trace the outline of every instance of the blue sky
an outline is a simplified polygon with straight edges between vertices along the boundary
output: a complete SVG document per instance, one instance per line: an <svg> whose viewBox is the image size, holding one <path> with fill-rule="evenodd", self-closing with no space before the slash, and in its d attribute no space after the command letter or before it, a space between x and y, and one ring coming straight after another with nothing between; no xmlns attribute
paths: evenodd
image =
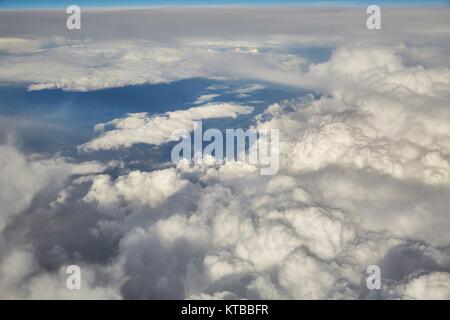
<svg viewBox="0 0 450 320"><path fill-rule="evenodd" d="M338 1L326 0L317 0L313 1L309 0L246 0L242 1L236 0L220 0L216 1L210 0L125 0L0 0L0 8L50 8L65 7L72 4L76 4L80 6L99 7L112 7L117 6L122 7L133 6L178 5L220 5L233 4L254 5L258 4L273 5L284 4L307 5L312 4L331 5L360 5L377 4L381 5L385 4L394 5L420 5L418 4L429 5L431 4L440 5L450 4L450 0L429 0L425 1L415 0L345 0Z"/></svg>

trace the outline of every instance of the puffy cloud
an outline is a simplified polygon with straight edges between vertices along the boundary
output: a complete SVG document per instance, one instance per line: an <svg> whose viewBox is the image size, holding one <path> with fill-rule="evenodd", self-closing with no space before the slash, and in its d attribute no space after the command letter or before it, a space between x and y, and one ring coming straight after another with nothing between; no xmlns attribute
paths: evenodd
<svg viewBox="0 0 450 320"><path fill-rule="evenodd" d="M142 143L160 145L172 141L179 140L179 135L175 132L188 132L194 130L194 121L198 120L218 118L234 118L251 113L254 108L230 103L218 103L216 104L208 104L184 110L169 112L162 115L151 116L146 113L142 113L128 114L127 118L116 119L105 124L98 124L95 130L102 131L109 126L113 126L112 130L104 132L101 136L83 145L82 149L86 151L103 150L112 149L122 147L129 147L135 144Z"/></svg>
<svg viewBox="0 0 450 320"><path fill-rule="evenodd" d="M282 266L278 276L279 276L280 285L286 290L291 298L296 299L345 299L357 297L357 292L351 289L351 287L343 276L339 274L340 268L332 265L334 262L328 263L308 254L304 249L299 249L287 257Z"/></svg>
<svg viewBox="0 0 450 320"><path fill-rule="evenodd" d="M219 94L205 94L207 95L202 95L198 97L194 103L195 104L204 104L209 102L215 99L216 98L222 96Z"/></svg>
<svg viewBox="0 0 450 320"><path fill-rule="evenodd" d="M375 234L369 235L357 223L358 217L352 223L352 216L347 212L307 205L312 202L311 195L299 186L299 182L291 177L271 177L269 183L263 183L257 175L234 176L221 178L207 169L202 180L207 186L190 195L198 206L183 205L182 212L153 220L144 217L139 210L132 211L126 222L120 256L126 260L125 267L132 280L124 287L132 295L145 288L145 296L182 297L186 295L196 297L225 291L232 292L238 297L281 298L356 298L360 296L359 283L364 276L365 266L380 261L390 249L404 242L393 238L380 237ZM154 276L142 286L142 278L149 269ZM161 260L162 256L178 257L175 261ZM146 229L139 227L149 222L151 226ZM255 187L255 181L259 181L260 187ZM202 258L203 264L194 263ZM293 208L280 211L280 207ZM431 254L438 261L437 254ZM187 175L192 178L192 170ZM151 248L151 252L144 253Z"/></svg>
<svg viewBox="0 0 450 320"><path fill-rule="evenodd" d="M450 114L445 101L449 94L450 74L448 68L434 69L427 69L415 66L405 67L393 50L385 48L354 48L338 48L328 62L312 66L308 74L324 87L332 96L314 100L310 97L281 107L277 105L269 107L263 119L272 119L263 123L262 127L280 127L287 139L284 145L292 169L296 171L317 170L333 164L362 169L367 168L402 179L415 179L432 184L448 183L450 146L448 121ZM294 132L301 137L296 140L291 136ZM357 61L348 65L349 61Z"/></svg>
<svg viewBox="0 0 450 320"><path fill-rule="evenodd" d="M271 106L260 118L262 128L280 128L282 140L281 144L283 164L293 173L302 173L314 178L314 183L326 202L363 216L362 222L367 228L378 231L387 229L400 236L417 236L437 244L448 244L448 207L450 143L449 111L448 103L444 101L449 94L450 77L448 68L428 69L418 66L405 66L395 51L387 48L346 47L336 50L329 61L311 67L309 73L321 81L331 96L314 99L311 95L299 100ZM339 79L333 83L325 79ZM359 63L346 65L351 60ZM403 80L396 82L400 74ZM404 76L414 74L413 78ZM362 173L353 174L355 170ZM387 218L391 223L385 224Z"/></svg>
<svg viewBox="0 0 450 320"><path fill-rule="evenodd" d="M414 276L393 289L395 293L394 297L402 299L423 300L450 300L450 273L444 272L432 272L430 273Z"/></svg>
<svg viewBox="0 0 450 320"><path fill-rule="evenodd" d="M84 284L86 291L80 292L69 291L65 286L65 268L56 273L46 270L40 263L36 256L37 250L27 237L22 237L23 230L14 226L14 222L27 210L33 206L33 201L40 197L49 198L57 194L72 177L94 174L102 172L110 166L115 166L114 163L104 165L95 161L90 162L74 163L60 157L46 157L37 154L26 155L12 145L0 145L0 199L2 206L0 210L0 297L4 299L54 299L75 298L79 299L118 298L121 294L108 287L97 286L93 270L88 265L84 269ZM13 228L11 232L7 232L9 227Z"/></svg>
<svg viewBox="0 0 450 320"><path fill-rule="evenodd" d="M18 249L11 252L0 261L0 298L5 299L84 299L117 299L121 298L119 288L122 281L120 270L113 267L107 267L103 270L98 267L86 266L81 266L81 286L82 290L69 290L66 286L66 280L68 276L65 265L55 272L50 272L40 269L38 261L34 258L33 251ZM98 280L103 278L108 280L102 283ZM116 286L114 289L113 284L114 282Z"/></svg>
<svg viewBox="0 0 450 320"><path fill-rule="evenodd" d="M130 203L134 206L154 207L164 202L172 195L184 188L188 186L189 182L185 180L180 179L175 169L171 168L163 170L147 172L134 171L125 176L120 176L115 181L111 181L110 175L97 175L92 178L92 185L89 191L84 198L84 201L96 204L103 213L113 216L118 213L114 212L120 207L121 202Z"/></svg>
<svg viewBox="0 0 450 320"><path fill-rule="evenodd" d="M447 95L448 69L427 69L415 66L406 66L400 56L387 48L367 48L363 46L339 48L329 61L311 66L307 74L321 85L328 95L315 98L311 95L272 105L256 118L255 128L276 128L281 130L280 173L274 176L260 176L256 167L239 161L229 161L219 167L209 160L195 165L183 161L172 167L148 172L135 170L120 173L113 178L110 174L88 175L102 172L93 162L68 170L84 175L65 190L71 192L82 184L89 185L82 201L103 214L92 233L99 237L118 239L118 250L110 268L125 276L122 283L114 276L109 287L105 284L96 289L96 275L92 276L93 297L118 297L117 289L124 298L202 298L349 299L371 297L372 293L364 287L367 265L378 264L382 267L383 287L380 298L446 298L450 256L445 247L448 243L449 141L446 103L442 99ZM163 144L171 141L173 129L192 130L192 120L236 116L251 113L251 108L230 104L209 104L158 116L135 114L96 126L103 134L82 147L87 151L131 146L135 143ZM28 282L33 287L31 296L46 296L40 289L43 283L57 290L55 276L42 273ZM11 268L7 260L3 271L12 279L28 279L32 273L29 268ZM18 252L15 259L24 267L34 257ZM359 61L359 67L339 69L350 57ZM401 78L410 73L416 76L411 81ZM59 203L64 203L68 197L62 192ZM326 81L333 76L338 77L339 82ZM427 276L416 273L422 270L428 271ZM407 263L410 255L416 264ZM426 112L420 108L423 102L427 107Z"/></svg>
<svg viewBox="0 0 450 320"><path fill-rule="evenodd" d="M339 48L327 62L311 66L308 74L318 82L329 95L315 98L311 95L273 105L257 117L256 128L277 128L281 130L281 167L278 176L261 177L255 167L239 162L228 162L218 167L207 161L193 165L181 161L171 173L177 176L173 194L158 204L159 215L148 218L135 204L147 201L148 195L137 192L146 184L134 187L137 198L122 196L123 203L114 205L128 207L130 215L119 223L122 236L119 256L125 261L124 268L131 278L124 288L131 297L138 292L145 297L228 297L230 292L234 298L349 299L369 297L373 294L364 287L367 265L380 264L384 278L381 298L409 298L445 297L448 279L442 270L449 270L448 253L442 246L448 245L449 140L448 111L442 97L448 95L448 70L444 68L427 69L415 66L405 66L401 57L385 47L368 49L364 46ZM402 246L424 243L428 244L409 249L416 264L408 268L407 253L395 254ZM143 265L147 265L153 276L142 285ZM428 270L434 276L413 278L418 270ZM359 62L357 68L350 64L343 68L350 58ZM188 190L189 197L176 197ZM160 259L167 254L176 260ZM180 183L189 187L180 189L175 187ZM111 191L105 189L104 195L114 195ZM340 80L336 82L326 80L333 77ZM180 206L179 199L184 199L184 205Z"/></svg>
<svg viewBox="0 0 450 320"><path fill-rule="evenodd" d="M99 172L105 170L105 166L97 162L71 163L62 158L44 158L39 155L33 155L27 156L11 145L0 145L0 200L2 204L0 211L0 232L11 222L13 218L21 213L28 208L36 195L42 190L46 188L53 189L61 188L68 177L72 175L80 175Z"/></svg>

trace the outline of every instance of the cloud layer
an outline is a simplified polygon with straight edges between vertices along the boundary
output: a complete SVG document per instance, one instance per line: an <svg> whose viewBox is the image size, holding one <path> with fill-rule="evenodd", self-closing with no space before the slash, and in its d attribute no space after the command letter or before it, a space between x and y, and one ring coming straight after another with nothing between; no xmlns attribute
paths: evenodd
<svg viewBox="0 0 450 320"><path fill-rule="evenodd" d="M247 39L221 37L220 41L200 34L197 39L188 33L166 45L156 44L145 37L141 40L107 39L102 41L82 39L35 40L28 42L19 37L0 40L0 80L30 84L29 89L91 90L137 84L165 82L195 77L263 80L267 83L315 90L310 94L272 104L252 120L256 129L280 129L280 170L276 176L261 176L256 166L232 160L218 167L211 162L164 164L148 171L127 163L76 162L56 156L30 155L9 144L0 146L0 297L5 298L184 298L324 299L450 299L450 72L449 49L441 40L449 35L448 21L444 24L441 12L431 10L431 18L414 15L419 23L410 28L400 23L391 35L370 35L365 31L351 32L353 23L342 13L332 22L344 36L329 35L329 28L315 28L311 34L290 32L294 14L263 41L262 30L247 33ZM163 114L132 113L96 126L98 136L79 148L84 152L129 148L138 143L161 146L175 140L173 130L193 130L193 120L229 118L252 114L253 108L234 103L209 103L226 92L217 87L214 95L199 96L193 107ZM83 268L83 290L79 292L64 289L65 267L73 262ZM381 267L382 289L374 291L366 289L366 268L373 263ZM330 56L312 59L300 44L334 48ZM389 21L407 21L411 12L387 14L386 29L395 29ZM233 94L248 95L263 88L253 84ZM256 11L257 20L267 21L267 11ZM48 229L38 229L36 219L48 223ZM309 23L323 14L316 10Z"/></svg>
<svg viewBox="0 0 450 320"><path fill-rule="evenodd" d="M280 128L282 166L277 176L261 177L255 167L239 162L227 162L224 166L178 164L176 168L161 169L152 172L132 171L112 180L107 176L96 176L85 199L113 220L98 224L98 234L114 234L120 238L118 258L129 278L121 290L127 297L204 298L222 297L278 299L320 299L397 298L407 299L448 298L449 251L444 249L449 243L449 180L450 136L448 99L450 78L448 68L426 68L416 65L406 66L397 51L387 47L346 46L337 49L327 62L311 65L305 74L320 84L325 95L315 99L312 95L272 105L256 118L256 128ZM372 264L380 265L383 275L383 290L373 293L365 288L366 267ZM138 131L147 126L137 123L131 130Z"/></svg>
<svg viewBox="0 0 450 320"><path fill-rule="evenodd" d="M208 104L184 110L169 112L163 115L150 116L149 114L145 113L128 114L127 118L117 119L104 124L98 124L95 129L98 131L104 131L106 126L114 129L105 132L99 137L82 146L82 150L87 151L115 149L121 147L129 147L135 144L141 143L159 145L172 141L177 141L181 135L194 130L194 121L219 118L235 118L240 115L245 115L249 114L253 111L252 107L238 105L227 103L219 103L215 104Z"/></svg>

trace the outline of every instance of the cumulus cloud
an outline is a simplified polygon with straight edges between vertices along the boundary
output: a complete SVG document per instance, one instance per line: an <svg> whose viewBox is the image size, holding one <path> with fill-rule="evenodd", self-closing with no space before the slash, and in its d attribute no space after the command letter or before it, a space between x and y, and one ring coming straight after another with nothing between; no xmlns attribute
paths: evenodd
<svg viewBox="0 0 450 320"><path fill-rule="evenodd" d="M306 73L323 88L326 95L316 98L312 95L272 105L256 118L256 128L276 128L281 130L281 166L279 175L262 177L253 165L232 161L218 167L208 161L194 165L182 162L175 167L148 172L135 170L115 177L105 174L87 177L84 181L91 183L82 200L104 215L92 232L100 237L119 238L118 253L112 267L127 277L119 286L123 297L172 298L204 297L322 299L365 298L371 295L363 286L366 266L379 263L386 278L381 298L445 298L448 293L449 252L442 248L449 243L448 180L449 143L446 96L448 96L448 69L405 66L401 56L389 48L340 47L327 62L312 65ZM146 114L135 114L96 126L103 134L82 147L87 151L131 146L135 143L163 144L171 141L172 130L181 129L192 130L192 120L236 116L251 113L251 108L230 104L210 104L153 117ZM391 252L412 243L417 245L411 249L417 261L425 261L410 269L406 267L407 263ZM358 66L342 68L349 56L359 61ZM10 278L26 279L27 269L19 269ZM18 253L17 258L24 266L33 256ZM52 286L54 276L43 275L39 280ZM77 172L87 174L91 165L77 166ZM115 290L98 293L114 298ZM421 270L427 271L426 275L416 275ZM335 76L339 81L328 81Z"/></svg>
<svg viewBox="0 0 450 320"><path fill-rule="evenodd" d="M31 203L36 194L45 188L49 187L56 188L61 188L68 177L72 175L80 175L101 172L107 167L97 162L71 163L62 158L45 158L39 155L26 156L12 145L0 145L0 198L2 205L0 212L0 232L12 221L13 217L23 212Z"/></svg>
<svg viewBox="0 0 450 320"><path fill-rule="evenodd" d="M0 201L2 205L0 211L0 298L5 299L78 299L119 298L120 294L104 284L98 284L94 270L89 266L85 267L86 274L84 285L86 289L82 294L68 291L65 286L66 271L63 267L57 272L51 272L42 267L35 255L35 247L24 238L9 237L7 230L22 214L31 207L33 202L42 194L49 196L56 195L64 186L71 177L101 173L114 163L105 165L95 161L89 162L75 163L60 157L47 157L38 154L26 155L12 145L0 145Z"/></svg>
<svg viewBox="0 0 450 320"><path fill-rule="evenodd" d="M172 195L180 191L180 189L187 187L189 183L187 181L179 179L175 170L171 168L164 170L149 172L134 171L125 176L121 176L112 183L110 175L98 175L93 178L91 189L84 198L85 202L95 203L103 213L114 215L121 202L128 203L134 206L143 206L154 207L164 202Z"/></svg>
<svg viewBox="0 0 450 320"><path fill-rule="evenodd" d="M395 288L399 295L399 298L403 299L426 300L450 300L450 274L443 272L433 272L431 273L417 276L399 285Z"/></svg>
<svg viewBox="0 0 450 320"><path fill-rule="evenodd" d="M85 144L82 148L85 151L104 150L122 147L129 147L134 144L143 143L156 145L160 145L168 142L178 140L180 136L175 132L188 132L194 130L194 121L199 120L219 118L235 118L241 115L251 114L253 108L251 107L228 103L213 103L195 107L189 109L170 112L160 115L151 116L147 113L142 113L128 114L127 118L116 119L104 124L99 124L95 127L97 131L101 131L110 126L114 129L105 132L99 137Z"/></svg>
<svg viewBox="0 0 450 320"><path fill-rule="evenodd" d="M4 256L0 262L0 295L1 299L36 299L40 300L55 299L91 300L100 299L117 299L121 298L119 287L122 280L119 268L115 270L111 267L103 269L98 266L91 266L85 265L81 266L83 271L81 279L81 288L84 290L68 290L66 287L66 280L68 275L66 271L67 266L63 266L54 272L50 272L41 269L31 250L17 249ZM102 277L108 280L103 282L99 281ZM117 283L114 289L112 283Z"/></svg>
<svg viewBox="0 0 450 320"><path fill-rule="evenodd" d="M137 199L121 195L122 205L112 201L117 208L125 205L131 214L116 226L122 235L119 255L124 261L125 272L131 277L124 287L130 294L145 288L143 295L149 297L163 296L173 298L231 296L238 298L346 299L371 297L371 293L364 287L367 265L380 264L384 275L382 298L445 298L448 293L449 252L442 247L449 244L448 177L449 145L448 105L445 101L450 81L447 68L429 68L405 65L401 56L394 50L383 47L354 46L338 48L327 62L312 65L306 73L324 88L325 95L316 99L313 95L272 105L256 119L256 128L280 128L282 166L278 175L264 178L250 165L238 162L228 162L220 168L206 162L194 166L181 162L168 176L177 176L173 194L158 204L158 210L148 199L149 195L137 192L147 183L135 187ZM408 267L407 256L391 253L407 245L417 265ZM153 276L142 287L143 265L147 265ZM147 212L160 212L158 216L145 217L139 203L147 205ZM133 176L146 174L133 172L116 180L115 186ZM181 190L188 190L189 197L172 199ZM176 261L159 258L167 255L176 257ZM186 205L172 207L183 198ZM428 275L415 275L421 270L426 270ZM98 192L94 183L89 192ZM104 195L114 195L116 191L106 191ZM346 65L350 59L359 63ZM166 190L165 183L156 187ZM333 76L340 81L329 81ZM159 196L160 190L151 193Z"/></svg>

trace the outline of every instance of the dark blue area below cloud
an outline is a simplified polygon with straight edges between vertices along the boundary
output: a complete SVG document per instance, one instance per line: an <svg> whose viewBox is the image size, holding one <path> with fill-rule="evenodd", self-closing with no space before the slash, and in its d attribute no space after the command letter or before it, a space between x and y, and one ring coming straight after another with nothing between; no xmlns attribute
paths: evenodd
<svg viewBox="0 0 450 320"><path fill-rule="evenodd" d="M256 114L262 112L269 104L302 95L306 92L296 89L265 84L264 89L252 92L244 96L239 96L234 90L251 85L251 82L239 81L228 82L203 79L189 79L171 83L133 86L84 92L73 92L58 90L28 91L25 85L4 85L0 87L0 142L12 133L17 137L17 142L25 153L37 152L48 154L59 154L81 160L115 160L119 158L127 162L147 159L153 164L159 158L164 157L164 147L137 146L130 149L104 152L96 152L92 154L78 154L77 146L95 138L94 125L123 117L128 113L145 112L156 114L190 108L196 106L195 101L199 96L207 94L221 94L212 102L230 102L253 106ZM246 118L227 121L211 121L213 125L244 126L251 120L251 116Z"/></svg>

